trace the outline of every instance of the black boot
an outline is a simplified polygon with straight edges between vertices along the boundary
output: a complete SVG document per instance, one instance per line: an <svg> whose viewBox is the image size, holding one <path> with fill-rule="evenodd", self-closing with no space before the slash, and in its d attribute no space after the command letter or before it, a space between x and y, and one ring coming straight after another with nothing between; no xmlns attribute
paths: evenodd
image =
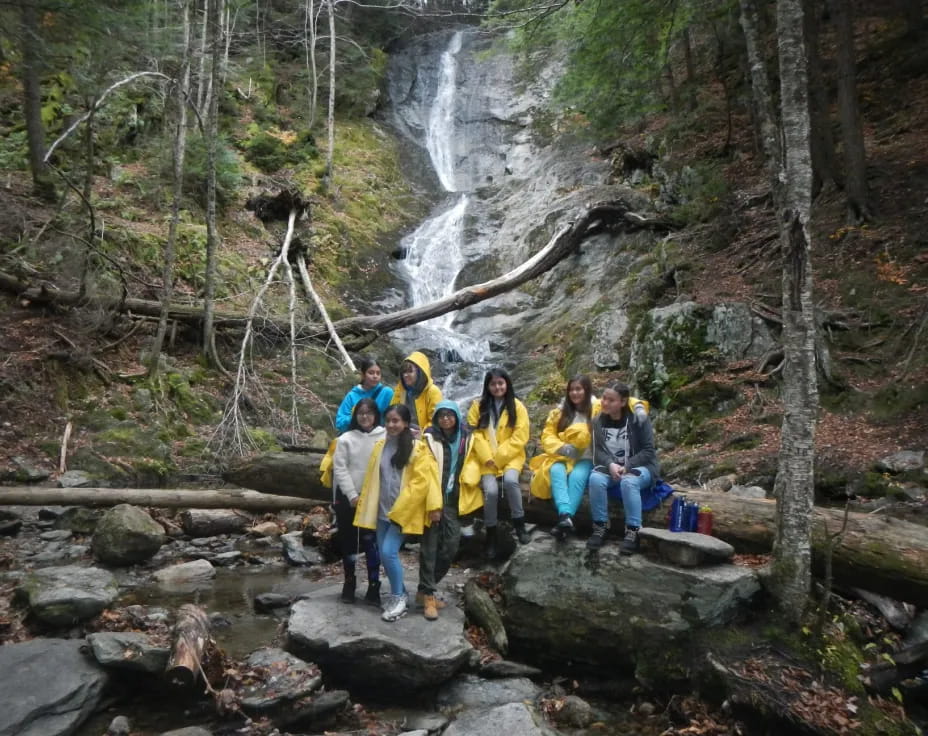
<svg viewBox="0 0 928 736"><path fill-rule="evenodd" d="M375 581L369 581L366 593L364 599L366 603L379 607L381 603L380 594L381 583L379 579Z"/></svg>
<svg viewBox="0 0 928 736"><path fill-rule="evenodd" d="M497 527L495 526L485 528L485 540L484 555L486 559L491 561L496 559L498 554L497 541Z"/></svg>
<svg viewBox="0 0 928 736"><path fill-rule="evenodd" d="M512 519L512 523L515 530L516 536L520 544L524 545L529 543L531 540L531 536L525 527L525 520L523 516L522 518Z"/></svg>
<svg viewBox="0 0 928 736"><path fill-rule="evenodd" d="M341 597L341 602L352 604L355 602L355 593L357 581L355 575L346 575L342 590Z"/></svg>

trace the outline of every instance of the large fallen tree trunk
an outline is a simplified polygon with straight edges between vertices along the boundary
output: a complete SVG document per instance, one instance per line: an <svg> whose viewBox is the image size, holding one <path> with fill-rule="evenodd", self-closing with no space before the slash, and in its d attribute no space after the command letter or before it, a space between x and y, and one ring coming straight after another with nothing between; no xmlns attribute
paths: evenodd
<svg viewBox="0 0 928 736"><path fill-rule="evenodd" d="M846 529L832 556L834 582L840 586L862 588L923 607L928 607L928 530L924 526L893 518L850 512ZM740 552L767 553L773 548L775 501L766 499L748 499L690 489L681 489L688 499L711 507L713 511L713 535L731 543ZM841 528L844 510L815 507L813 526L813 557L816 573L821 575L824 569L824 553L828 536ZM545 528L555 525L557 517L552 504L534 499L530 502L524 493L526 519ZM646 515L645 525L665 526L668 502L663 507ZM609 504L613 529L623 529L622 508L617 504ZM586 532L591 524L588 509L585 504L577 516L578 525Z"/></svg>
<svg viewBox="0 0 928 736"><path fill-rule="evenodd" d="M515 288L547 272L578 248L584 239L605 229L641 230L648 229L665 232L671 228L666 221L643 216L632 211L619 200L588 205L574 222L558 231L540 251L522 265L495 279L461 289L445 298L429 304L384 315L367 315L344 319L334 323L334 331L340 335L354 335L367 342L380 335L467 307ZM22 299L31 302L69 306L86 304L112 311L160 318L161 303L156 301L106 295L82 296L76 291L64 291L48 285L36 286L23 282L12 275L0 272L0 289L17 294ZM203 308L198 302L187 305L170 305L168 318L198 329L202 326ZM261 333L266 337L290 338L289 320L269 318L261 321ZM332 331L323 324L306 323L299 326L297 336L328 342ZM243 329L249 319L246 315L215 312L214 327Z"/></svg>
<svg viewBox="0 0 928 736"><path fill-rule="evenodd" d="M0 487L0 506L26 506L65 505L99 507L108 507L124 503L161 508L232 509L260 512L270 512L288 510L309 510L317 506L330 503L332 499L274 495L238 489L212 490L82 488L40 488L24 486Z"/></svg>
<svg viewBox="0 0 928 736"><path fill-rule="evenodd" d="M201 607L191 604L183 604L178 611L171 654L166 671L166 676L169 682L180 687L189 688L196 682L202 670L202 659L205 648L210 638L210 624L206 611Z"/></svg>

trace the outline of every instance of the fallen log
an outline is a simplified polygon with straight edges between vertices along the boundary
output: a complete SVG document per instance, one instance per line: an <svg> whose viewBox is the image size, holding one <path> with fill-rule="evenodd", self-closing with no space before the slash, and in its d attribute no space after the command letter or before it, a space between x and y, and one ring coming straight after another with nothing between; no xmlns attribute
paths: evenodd
<svg viewBox="0 0 928 736"><path fill-rule="evenodd" d="M241 533L252 520L250 516L230 509L209 509L196 508L184 510L180 515L180 520L185 534L191 537L210 537L225 534Z"/></svg>
<svg viewBox="0 0 928 736"><path fill-rule="evenodd" d="M195 684L202 670L202 658L204 650L210 638L209 632L210 628L209 619L204 608L191 604L183 604L178 612L170 658L166 670L166 677L171 684L186 688L190 688Z"/></svg>
<svg viewBox="0 0 928 736"><path fill-rule="evenodd" d="M332 499L273 495L241 489L205 490L106 488L43 488L24 486L0 487L0 506L34 506L57 505L107 507L125 503L141 506L165 508L236 509L249 511L272 512L288 510L307 510L330 503Z"/></svg>
<svg viewBox="0 0 928 736"><path fill-rule="evenodd" d="M858 587L922 607L928 607L928 530L924 526L893 518L849 512L847 528L833 554L833 582L844 587ZM713 535L733 545L738 552L768 553L773 549L775 501L767 499L748 499L691 489L679 489L690 500L713 509ZM815 574L822 576L824 569L824 552L829 534L841 527L845 510L814 507L813 559ZM526 518L546 530L556 524L557 518L552 503L531 499L525 491L523 495ZM669 503L645 516L645 525L664 526ZM622 529L624 524L621 504L609 504L612 529ZM576 517L577 526L586 534L591 525L588 508L585 503Z"/></svg>
<svg viewBox="0 0 928 736"><path fill-rule="evenodd" d="M324 451L301 453L288 452L257 455L235 460L227 471L222 474L224 480L235 485L269 493L302 497L308 496L331 499L331 490L322 486L319 467Z"/></svg>

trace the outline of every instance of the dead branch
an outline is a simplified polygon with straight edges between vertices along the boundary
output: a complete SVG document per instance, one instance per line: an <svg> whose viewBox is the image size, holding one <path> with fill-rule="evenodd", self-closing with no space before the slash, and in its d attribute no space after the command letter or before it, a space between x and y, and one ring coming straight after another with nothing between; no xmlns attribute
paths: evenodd
<svg viewBox="0 0 928 736"><path fill-rule="evenodd" d="M331 321L322 301L312 286L302 253L298 255L297 262L303 283L304 288L313 300L323 320L328 332L336 346L344 361L346 366L353 372L357 370L351 358L347 352L335 326Z"/></svg>

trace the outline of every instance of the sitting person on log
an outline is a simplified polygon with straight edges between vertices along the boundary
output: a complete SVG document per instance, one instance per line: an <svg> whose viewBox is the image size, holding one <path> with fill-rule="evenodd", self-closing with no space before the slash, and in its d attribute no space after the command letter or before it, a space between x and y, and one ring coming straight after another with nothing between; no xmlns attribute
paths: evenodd
<svg viewBox="0 0 928 736"><path fill-rule="evenodd" d="M449 570L457 552L461 535L460 518L478 510L484 501L480 488L480 467L475 453L473 438L464 425L459 407L455 402L444 400L438 404L430 427L423 433L414 465L412 485L418 506L427 516L426 526L420 543L418 588L416 602L424 607L424 617L430 621L438 619L438 609L445 605L436 598L437 586Z"/></svg>
<svg viewBox="0 0 928 736"><path fill-rule="evenodd" d="M591 420L599 413L600 407L599 401L593 397L590 379L584 375L578 375L568 381L562 405L549 413L541 437L542 454L532 458L530 466L534 473L530 488L532 495L542 499L553 498L558 514L558 523L551 532L559 540L563 541L574 528L573 518L583 498L592 466L591 444L592 440Z"/></svg>
<svg viewBox="0 0 928 736"><path fill-rule="evenodd" d="M657 457L653 441L653 433L645 402L630 397L630 389L625 383L616 382L604 390L601 401L601 413L592 421L593 439L593 470L589 478L589 491L593 528L593 532L587 543L589 549L599 549L603 545L608 527L608 497L621 497L625 518L625 533L620 549L621 554L634 554L639 548L638 532L642 521L642 492L651 488L659 474Z"/></svg>
<svg viewBox="0 0 928 736"><path fill-rule="evenodd" d="M530 434L529 416L525 405L516 397L509 374L503 368L493 368L486 373L481 397L473 402L468 412L467 422L474 436L474 451L480 464L481 484L484 495L483 513L486 536L484 554L489 561L497 558L497 527L500 484L503 489L510 511L512 523L520 544L527 544L531 539L526 530L519 477L526 460L526 447Z"/></svg>
<svg viewBox="0 0 928 736"><path fill-rule="evenodd" d="M410 354L403 362L400 373L400 379L394 391L392 403L405 405L409 410L411 418L411 425L414 435L418 437L422 426L427 426L432 418L436 407L443 397L440 389L432 382L429 359L422 353L417 351Z"/></svg>
<svg viewBox="0 0 928 736"><path fill-rule="evenodd" d="M352 420L354 406L363 398L369 398L375 401L381 418L392 401L394 390L382 382L382 370L376 358L365 356L359 362L360 382L348 391L338 408L335 420L336 431L340 434L347 431Z"/></svg>
<svg viewBox="0 0 928 736"><path fill-rule="evenodd" d="M368 463L376 443L384 439L385 431L381 425L379 408L373 398L363 398L355 404L348 430L337 439L333 459L333 504L337 525L337 542L342 558L345 579L340 600L346 603L354 603L356 587L355 563L360 550L364 550L368 579L368 585L364 601L380 606L380 558L374 532L368 529L360 529L354 525L353 521Z"/></svg>
<svg viewBox="0 0 928 736"><path fill-rule="evenodd" d="M375 530L379 554L392 590L383 607L382 620L392 622L406 615L408 603L402 564L398 556L404 533L421 534L424 526L426 499L417 488L412 487L412 466L418 447L411 431L409 410L403 405L395 405L388 408L385 414L385 437L375 444L369 458L353 523L361 529ZM433 505L438 508L437 500Z"/></svg>

